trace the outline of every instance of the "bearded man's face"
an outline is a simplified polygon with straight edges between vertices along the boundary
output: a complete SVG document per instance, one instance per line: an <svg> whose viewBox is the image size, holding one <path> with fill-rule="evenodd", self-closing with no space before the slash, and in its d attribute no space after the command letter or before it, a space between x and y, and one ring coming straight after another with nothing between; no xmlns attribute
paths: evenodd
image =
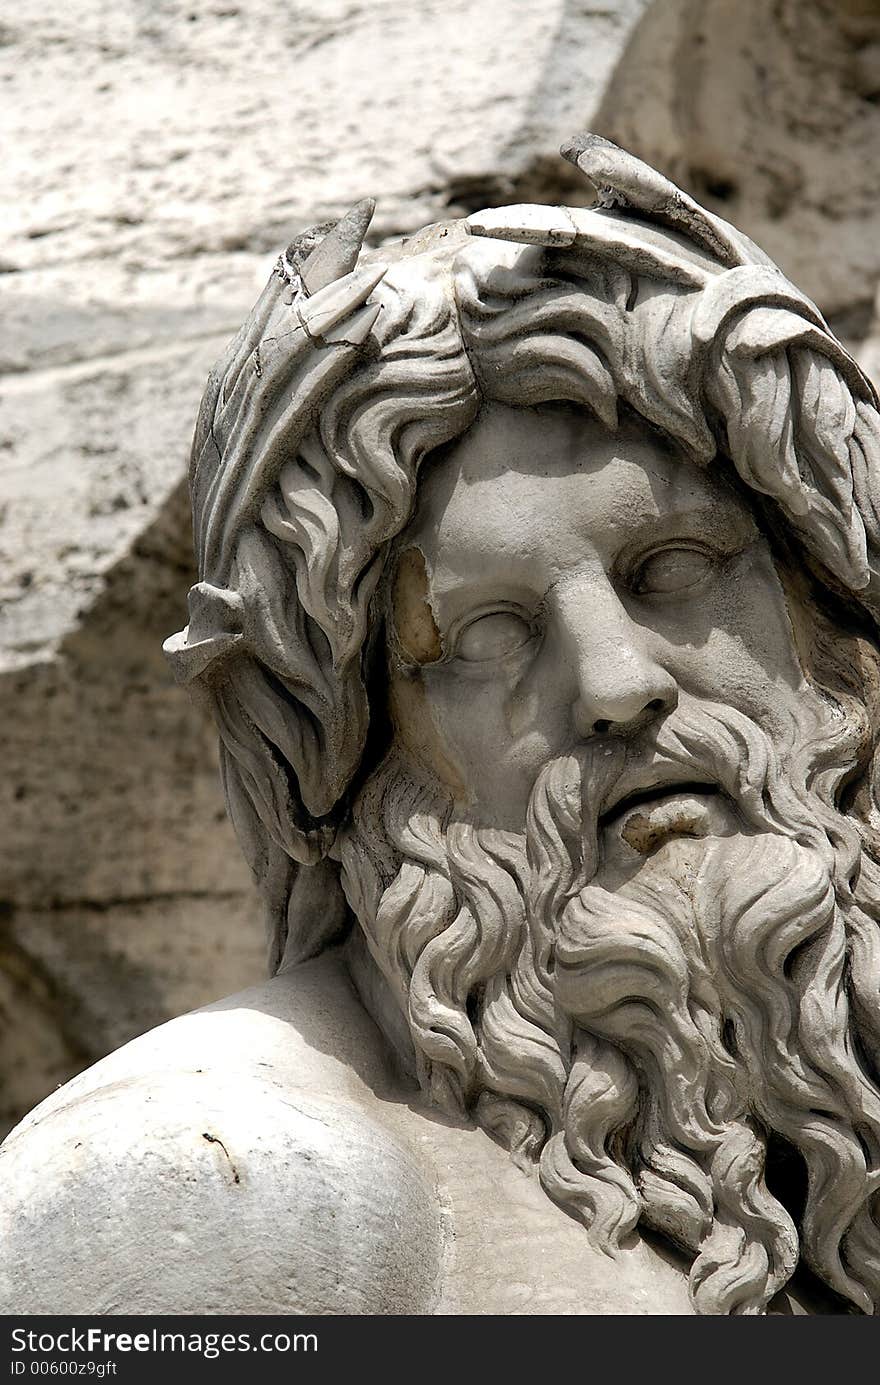
<svg viewBox="0 0 880 1385"><path fill-rule="evenodd" d="M538 1161L544 1190L610 1251L641 1224L661 1231L692 1254L691 1293L700 1312L761 1312L803 1256L834 1291L869 1312L880 1289L875 1178L880 1155L880 1097L875 1080L878 875L855 824L837 808L839 786L870 757L873 736L864 704L821 694L802 670L795 638L807 644L752 511L718 471L698 469L637 421L614 433L565 404L518 410L492 403L458 444L431 460L421 480L418 509L395 549L385 604L392 747L362 789L341 851L343 887L412 1036L418 1076L434 1101L474 1115L523 1162ZM771 1189L766 1165L771 1138L802 1157L808 1193Z"/></svg>
<svg viewBox="0 0 880 1385"><path fill-rule="evenodd" d="M571 405L519 410L491 403L464 437L420 477L418 511L399 543L392 605L391 716L403 749L450 788L458 807L475 824L522 831L534 782L547 761L595 741L609 758L625 743L626 761L602 813L639 795L645 813L685 780L690 805L704 796L702 768L669 764L655 746L656 728L674 715L681 695L733 707L784 741L795 705L812 696L798 664L784 598L768 549L745 502L718 476L694 466L643 427L631 423L615 435Z"/></svg>

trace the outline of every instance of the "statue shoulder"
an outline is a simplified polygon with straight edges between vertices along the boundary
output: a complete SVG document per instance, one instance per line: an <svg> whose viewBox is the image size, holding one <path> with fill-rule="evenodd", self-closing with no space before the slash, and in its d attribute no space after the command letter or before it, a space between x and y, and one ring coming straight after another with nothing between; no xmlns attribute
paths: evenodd
<svg viewBox="0 0 880 1385"><path fill-rule="evenodd" d="M0 1236L5 1247L0 1282L0 1313L431 1313L439 1279L440 1239L437 1202L431 1177L414 1152L382 1119L382 1103L359 1097L356 1074L345 1063L338 1081L325 1053L303 1063L305 1016L295 1031L283 1015L290 996L268 987L169 1024L115 1054L37 1108L0 1149ZM302 1081L274 1051L286 1037L294 1058L299 1049Z"/></svg>

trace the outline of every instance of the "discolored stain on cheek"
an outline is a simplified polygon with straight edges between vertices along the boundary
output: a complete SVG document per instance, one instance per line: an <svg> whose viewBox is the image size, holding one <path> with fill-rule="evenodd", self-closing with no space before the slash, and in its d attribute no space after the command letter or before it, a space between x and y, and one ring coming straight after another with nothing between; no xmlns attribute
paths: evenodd
<svg viewBox="0 0 880 1385"><path fill-rule="evenodd" d="M425 559L420 549L412 547L403 551L398 560L392 592L392 610L395 630L401 653L407 660L420 665L436 662L443 656L442 641L428 600L429 588Z"/></svg>
<svg viewBox="0 0 880 1385"><path fill-rule="evenodd" d="M389 709L395 731L415 760L429 770L458 802L467 802L469 798L464 775L454 762L454 751L437 727L422 678L398 672L391 680Z"/></svg>
<svg viewBox="0 0 880 1385"><path fill-rule="evenodd" d="M391 591L391 603L396 658L392 660L389 709L396 731L413 757L432 772L457 800L467 800L465 778L455 764L452 748L439 729L421 669L437 663L444 655L441 637L429 602L430 587L424 554L414 545L399 555Z"/></svg>

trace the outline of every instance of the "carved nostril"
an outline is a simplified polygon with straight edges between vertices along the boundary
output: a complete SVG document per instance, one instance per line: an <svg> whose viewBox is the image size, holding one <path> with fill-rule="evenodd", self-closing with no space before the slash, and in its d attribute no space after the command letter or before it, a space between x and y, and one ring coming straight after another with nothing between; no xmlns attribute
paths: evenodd
<svg viewBox="0 0 880 1385"><path fill-rule="evenodd" d="M634 725L642 720L640 716L635 718L609 719L598 719L592 723L592 733L598 735L605 735L615 728L620 731L625 725ZM664 710L668 705L666 699L657 696L645 703L642 709L642 716L646 713L658 713Z"/></svg>

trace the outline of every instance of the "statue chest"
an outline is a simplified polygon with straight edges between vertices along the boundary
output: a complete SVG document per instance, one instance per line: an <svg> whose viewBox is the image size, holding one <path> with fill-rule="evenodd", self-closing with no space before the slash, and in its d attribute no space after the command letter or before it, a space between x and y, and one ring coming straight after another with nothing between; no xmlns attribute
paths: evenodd
<svg viewBox="0 0 880 1385"><path fill-rule="evenodd" d="M684 1264L671 1248L667 1255L638 1237L613 1260L591 1247L586 1230L557 1207L542 1190L536 1173L525 1173L483 1131L453 1127L416 1112L407 1142L417 1145L435 1177L444 1245L437 1314L561 1315L691 1315Z"/></svg>

